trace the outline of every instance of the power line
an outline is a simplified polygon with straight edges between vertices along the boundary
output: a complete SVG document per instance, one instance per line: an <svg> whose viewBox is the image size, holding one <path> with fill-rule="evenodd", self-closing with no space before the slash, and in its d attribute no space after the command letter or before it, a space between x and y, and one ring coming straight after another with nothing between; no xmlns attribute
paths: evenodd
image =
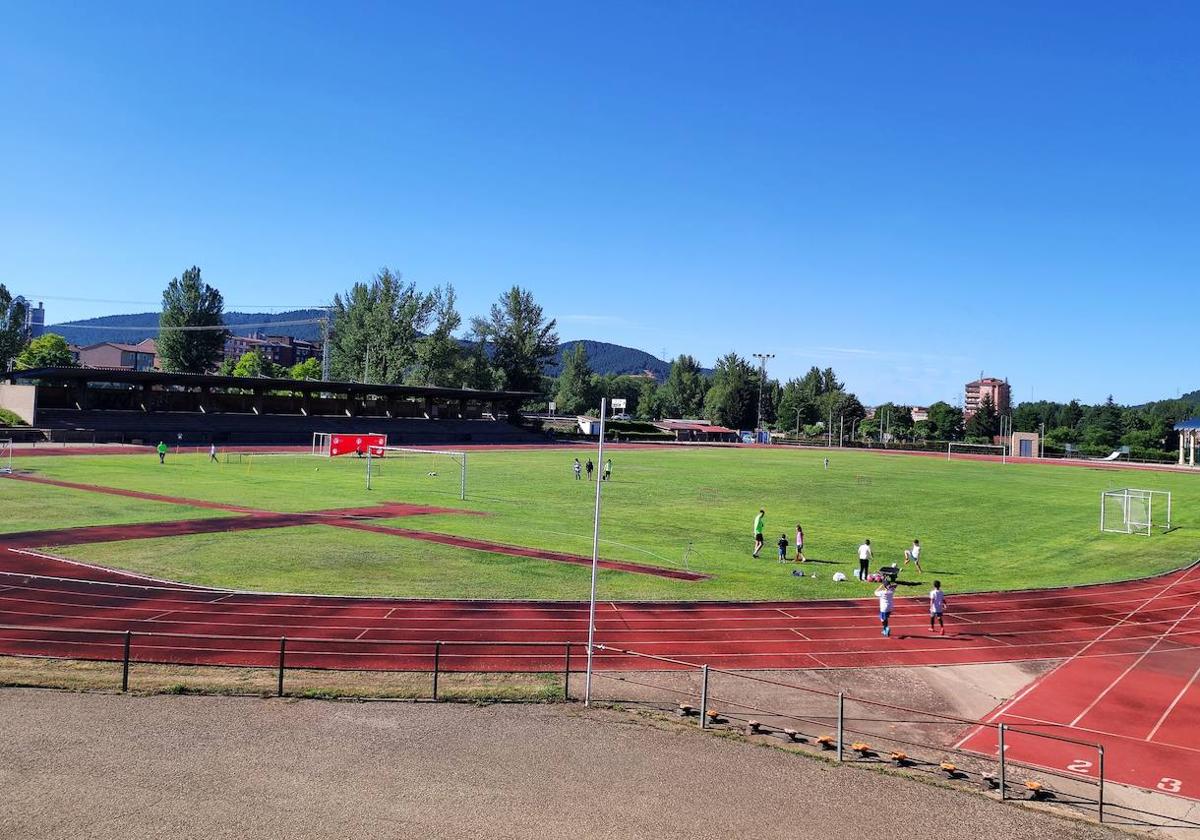
<svg viewBox="0 0 1200 840"><path fill-rule="evenodd" d="M27 299L73 302L135 305L161 306L162 301L103 299L66 296L48 295L24 291L21 295ZM328 304L305 304L283 305L276 304L270 305L235 303L227 303L225 306L249 309L275 309L284 310L311 309L323 309L328 308Z"/></svg>
<svg viewBox="0 0 1200 840"><path fill-rule="evenodd" d="M224 331L234 329L321 324L325 319L313 319L280 321L212 326L193 326L163 327L157 324L141 326L90 324L63 324L51 325L46 329L52 329L56 327L69 327L73 329L86 329L140 332L151 331Z"/></svg>

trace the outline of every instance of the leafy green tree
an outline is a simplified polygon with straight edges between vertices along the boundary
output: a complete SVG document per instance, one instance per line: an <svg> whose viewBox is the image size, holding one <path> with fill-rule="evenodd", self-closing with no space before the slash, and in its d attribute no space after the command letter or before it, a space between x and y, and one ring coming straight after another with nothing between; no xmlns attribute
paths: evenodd
<svg viewBox="0 0 1200 840"><path fill-rule="evenodd" d="M664 387L659 385L653 378L643 378L640 385L637 404L637 415L640 420L656 420L661 419L665 416L663 395Z"/></svg>
<svg viewBox="0 0 1200 840"><path fill-rule="evenodd" d="M494 372L492 368L485 336L473 331L469 339L469 349L464 353L462 368L463 387L480 390L491 390L495 387Z"/></svg>
<svg viewBox="0 0 1200 840"><path fill-rule="evenodd" d="M904 440L911 436L913 424L910 407L889 402L877 407L875 417L885 435L895 440Z"/></svg>
<svg viewBox="0 0 1200 840"><path fill-rule="evenodd" d="M781 389L777 412L779 427L795 429L817 422L820 411L815 395L805 387L802 380L794 378L787 381Z"/></svg>
<svg viewBox="0 0 1200 840"><path fill-rule="evenodd" d="M1064 426L1071 429L1078 429L1085 413L1078 399L1073 399L1070 403L1063 407L1059 413L1059 417L1057 425Z"/></svg>
<svg viewBox="0 0 1200 840"><path fill-rule="evenodd" d="M293 365L288 369L287 374L288 378L299 380L320 380L322 373L322 365L320 359L313 357Z"/></svg>
<svg viewBox="0 0 1200 840"><path fill-rule="evenodd" d="M406 379L412 384L446 387L461 387L465 376L465 354L461 344L454 336L454 332L460 328L462 319L456 308L456 293L451 285L433 290L433 328L429 334L417 340L416 364Z"/></svg>
<svg viewBox="0 0 1200 840"><path fill-rule="evenodd" d="M698 361L690 355L680 355L673 362L660 394L662 416L681 418L698 418L703 415L706 395L709 385L708 379L703 375Z"/></svg>
<svg viewBox="0 0 1200 840"><path fill-rule="evenodd" d="M597 407L599 400L598 389L593 382L594 372L590 366L585 348L582 343L576 343L571 351L566 352L563 368L557 380L555 395L557 411L567 414L580 414Z"/></svg>
<svg viewBox="0 0 1200 840"><path fill-rule="evenodd" d="M385 267L367 283L356 283L343 295L334 295L332 334L330 340L330 357L331 377L342 381L362 381L381 384L397 384L402 382L417 358L418 343L431 318L438 301L434 294L420 292L414 283L405 283L398 274Z"/></svg>
<svg viewBox="0 0 1200 840"><path fill-rule="evenodd" d="M228 330L223 329L223 299L220 291L202 281L200 268L193 266L171 280L163 293L158 336L156 341L159 360L163 370L174 372L203 373L215 369L223 355L225 342L229 335Z"/></svg>
<svg viewBox="0 0 1200 840"><path fill-rule="evenodd" d="M67 341L60 335L49 333L33 339L17 357L13 366L17 369L29 369L45 367L76 367L77 365L73 358Z"/></svg>
<svg viewBox="0 0 1200 840"><path fill-rule="evenodd" d="M284 376L286 372L263 355L258 349L247 351L234 365L230 375L246 378L279 378Z"/></svg>
<svg viewBox="0 0 1200 840"><path fill-rule="evenodd" d="M615 398L621 398L626 400L626 407L624 411L632 416L638 412L638 404L644 379L642 377L626 374L606 374L604 375L594 375L592 379L592 385L595 391L597 401L601 396L611 400ZM611 415L620 411L610 410Z"/></svg>
<svg viewBox="0 0 1200 840"><path fill-rule="evenodd" d="M928 421L930 425L930 438L938 440L953 441L962 439L964 431L963 411L944 401L937 401L928 407Z"/></svg>
<svg viewBox="0 0 1200 840"><path fill-rule="evenodd" d="M1121 410L1115 403L1113 397L1109 395L1104 404L1090 408L1085 414L1080 426L1080 432L1085 444L1103 448L1111 448L1116 446L1122 433L1122 419Z"/></svg>
<svg viewBox="0 0 1200 840"><path fill-rule="evenodd" d="M754 428L757 412L758 384L758 371L736 353L731 352L718 360L715 367L711 385L706 396L705 415L712 422L737 429L747 429Z"/></svg>
<svg viewBox="0 0 1200 840"><path fill-rule="evenodd" d="M966 434L968 438L980 442L991 443L993 439L999 432L999 420L990 394L985 394L976 411L966 423Z"/></svg>
<svg viewBox="0 0 1200 840"><path fill-rule="evenodd" d="M0 282L0 372L7 370L9 361L18 355L25 343L26 306L21 303L14 303L11 294L4 285Z"/></svg>
<svg viewBox="0 0 1200 840"><path fill-rule="evenodd" d="M541 306L536 304L531 293L514 285L491 307L488 318L473 318L474 331L490 342L493 350L492 361L502 388L509 390L541 390L543 370L557 353L558 339L555 320L546 320Z"/></svg>

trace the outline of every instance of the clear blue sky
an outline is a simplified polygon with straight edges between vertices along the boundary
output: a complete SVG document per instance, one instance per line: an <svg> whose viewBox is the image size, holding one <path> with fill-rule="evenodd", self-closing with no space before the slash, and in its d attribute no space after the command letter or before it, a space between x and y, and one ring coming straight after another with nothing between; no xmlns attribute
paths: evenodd
<svg viewBox="0 0 1200 840"><path fill-rule="evenodd" d="M234 309L313 304L388 264L423 286L454 283L465 315L482 312L508 284L524 284L559 322L561 337L608 340L670 355L689 351L708 365L724 351L777 353L770 372L781 377L832 364L866 402L951 400L981 371L1010 378L1016 398L1142 401L1200 387L1195 351L1200 234L1200 7L1193 3L733 3L677 2L21 4L0 0L0 282L32 296L155 302L169 278L196 263ZM49 321L152 307L47 299Z"/></svg>

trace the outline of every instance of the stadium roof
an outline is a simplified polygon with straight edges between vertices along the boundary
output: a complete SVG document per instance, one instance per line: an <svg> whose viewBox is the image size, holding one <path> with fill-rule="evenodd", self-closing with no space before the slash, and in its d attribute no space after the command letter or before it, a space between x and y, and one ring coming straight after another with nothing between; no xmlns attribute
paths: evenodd
<svg viewBox="0 0 1200 840"><path fill-rule="evenodd" d="M14 383L24 380L36 380L47 383L84 383L93 382L156 385L167 387L196 388L200 387L295 391L403 397L429 397L445 399L467 399L491 401L530 400L541 396L535 391L489 391L423 386L372 384L278 378L257 378L204 374L176 373L109 368L74 368L46 367L12 371L0 377Z"/></svg>
<svg viewBox="0 0 1200 840"><path fill-rule="evenodd" d="M1173 428L1177 431L1194 430L1200 430L1200 417L1193 417L1176 423Z"/></svg>

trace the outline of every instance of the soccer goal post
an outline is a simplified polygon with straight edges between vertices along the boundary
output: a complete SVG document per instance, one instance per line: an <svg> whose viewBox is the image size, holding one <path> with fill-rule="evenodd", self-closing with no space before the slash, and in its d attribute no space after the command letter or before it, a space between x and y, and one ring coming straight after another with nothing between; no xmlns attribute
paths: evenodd
<svg viewBox="0 0 1200 840"><path fill-rule="evenodd" d="M407 461L411 463L425 462L426 475L435 477L439 475L438 465L447 461L457 465L459 476L459 498L464 501L466 497L468 470L467 463L467 451L437 450L414 447L380 446L367 447L366 470L366 489L372 489L372 478L387 462Z"/></svg>
<svg viewBox="0 0 1200 840"><path fill-rule="evenodd" d="M5 438L0 440L0 474L12 474L12 465L13 443L12 439Z"/></svg>
<svg viewBox="0 0 1200 840"><path fill-rule="evenodd" d="M329 457L332 439L332 433L322 433L318 432L313 434L312 445L312 455L317 456Z"/></svg>
<svg viewBox="0 0 1200 840"><path fill-rule="evenodd" d="M1164 532L1171 530L1172 497L1170 491L1123 488L1114 490L1103 491L1101 497L1100 524L1101 532L1150 535L1156 530Z"/></svg>
<svg viewBox="0 0 1200 840"><path fill-rule="evenodd" d="M1006 455L1006 450L1004 446L995 444L983 444L959 442L947 442L947 461L951 460L954 454L965 455L981 455L1000 456L1003 462Z"/></svg>

